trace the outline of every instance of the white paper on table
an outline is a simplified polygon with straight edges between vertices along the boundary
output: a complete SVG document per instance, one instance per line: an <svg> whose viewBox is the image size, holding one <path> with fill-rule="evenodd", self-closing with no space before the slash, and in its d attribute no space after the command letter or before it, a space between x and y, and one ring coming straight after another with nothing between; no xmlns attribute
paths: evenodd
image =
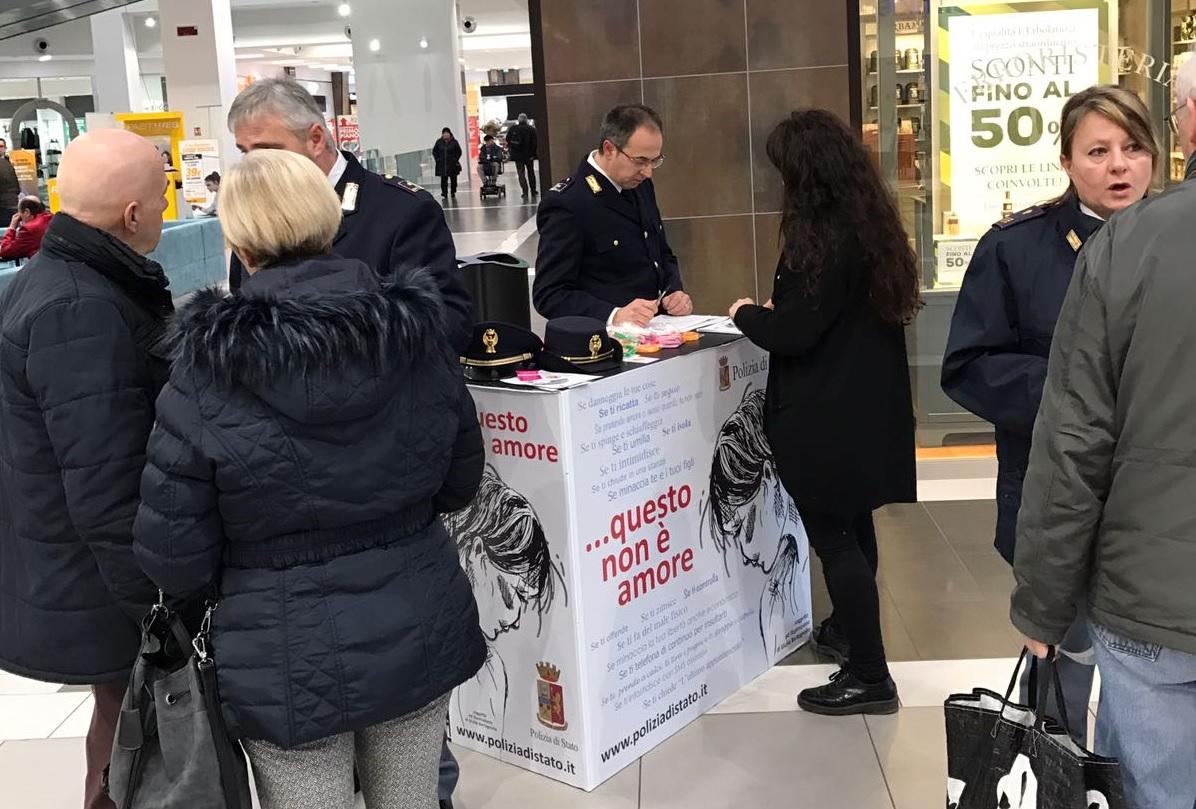
<svg viewBox="0 0 1196 809"><path fill-rule="evenodd" d="M506 384L543 390L560 391L579 386L600 378L600 376L569 373L561 373L540 371L541 379L533 381L524 381L514 378L501 380Z"/></svg>
<svg viewBox="0 0 1196 809"><path fill-rule="evenodd" d="M640 355L629 357L625 357L623 362L633 364L650 364L659 361L660 357L655 357Z"/></svg>
<svg viewBox="0 0 1196 809"><path fill-rule="evenodd" d="M734 335L738 336L743 334L730 318L722 318L717 321L704 326L697 330L704 333Z"/></svg>
<svg viewBox="0 0 1196 809"><path fill-rule="evenodd" d="M679 332L698 331L700 327L725 318L720 316L708 315L673 316L665 315L658 315L649 322L649 330L663 330Z"/></svg>

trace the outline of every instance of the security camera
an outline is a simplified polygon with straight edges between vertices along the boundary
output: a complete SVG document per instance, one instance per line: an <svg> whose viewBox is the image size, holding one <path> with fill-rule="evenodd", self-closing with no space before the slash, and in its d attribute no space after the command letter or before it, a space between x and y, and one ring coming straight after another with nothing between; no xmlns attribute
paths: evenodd
<svg viewBox="0 0 1196 809"><path fill-rule="evenodd" d="M346 38L352 40L351 26L347 24L344 29L344 33Z"/></svg>
<svg viewBox="0 0 1196 809"><path fill-rule="evenodd" d="M50 46L47 40L43 38L39 38L34 41L34 51L39 54L43 54L48 52Z"/></svg>
<svg viewBox="0 0 1196 809"><path fill-rule="evenodd" d="M461 28L467 34L476 32L478 25L476 18L472 16L465 16L461 22Z"/></svg>

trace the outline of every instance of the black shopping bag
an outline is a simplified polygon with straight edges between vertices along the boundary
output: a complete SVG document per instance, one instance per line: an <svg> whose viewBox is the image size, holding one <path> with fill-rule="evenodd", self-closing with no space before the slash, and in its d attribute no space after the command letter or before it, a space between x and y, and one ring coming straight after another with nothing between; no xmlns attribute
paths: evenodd
<svg viewBox="0 0 1196 809"><path fill-rule="evenodd" d="M1065 729L1068 723L1060 679L1054 662L1034 660L1024 649L1004 697L986 689L976 688L969 694L954 694L945 701L948 769L946 809L1126 809L1118 761L1097 756L1075 745ZM1030 692L1037 705L1033 708L1010 701L1021 666L1029 657L1031 664ZM1047 694L1054 687L1063 726L1045 716Z"/></svg>

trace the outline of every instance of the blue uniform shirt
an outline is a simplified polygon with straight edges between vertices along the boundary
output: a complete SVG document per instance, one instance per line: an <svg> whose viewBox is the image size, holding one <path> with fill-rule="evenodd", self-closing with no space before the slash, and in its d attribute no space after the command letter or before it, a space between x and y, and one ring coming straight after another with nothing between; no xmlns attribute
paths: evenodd
<svg viewBox="0 0 1196 809"><path fill-rule="evenodd" d="M544 194L537 213L539 243L532 299L538 312L546 318L585 316L607 321L614 309L625 306L635 299L654 300L683 288L677 259L668 245L652 182L648 179L635 189L621 192L586 160L574 174Z"/></svg>
<svg viewBox="0 0 1196 809"><path fill-rule="evenodd" d="M1057 203L1027 209L999 222L980 240L964 278L953 317L942 372L942 388L955 402L995 425L999 469L997 487L998 517L996 547L1012 563L1016 524L1034 424L1040 404L1054 328L1070 283L1077 254L1087 239L1101 227L1102 221L1082 212L1074 194Z"/></svg>

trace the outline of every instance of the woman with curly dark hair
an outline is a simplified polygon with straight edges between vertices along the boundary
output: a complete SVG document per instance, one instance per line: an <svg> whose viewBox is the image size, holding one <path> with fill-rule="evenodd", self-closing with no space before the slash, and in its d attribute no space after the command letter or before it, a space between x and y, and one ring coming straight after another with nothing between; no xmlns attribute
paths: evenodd
<svg viewBox="0 0 1196 809"><path fill-rule="evenodd" d="M892 713L898 709L897 689L888 672L882 640L875 578L877 555L872 511L884 504L915 501L914 422L904 329L921 307L916 260L886 186L860 140L835 116L821 109L792 112L769 136L766 154L782 176L785 190L780 232L782 250L771 299L762 306L743 298L730 307L731 316L744 335L771 354L765 409L765 430L782 482L796 503L810 542L822 563L834 613L815 636L820 650L830 653L844 665L827 685L802 691L798 702L803 709L821 714Z"/></svg>

